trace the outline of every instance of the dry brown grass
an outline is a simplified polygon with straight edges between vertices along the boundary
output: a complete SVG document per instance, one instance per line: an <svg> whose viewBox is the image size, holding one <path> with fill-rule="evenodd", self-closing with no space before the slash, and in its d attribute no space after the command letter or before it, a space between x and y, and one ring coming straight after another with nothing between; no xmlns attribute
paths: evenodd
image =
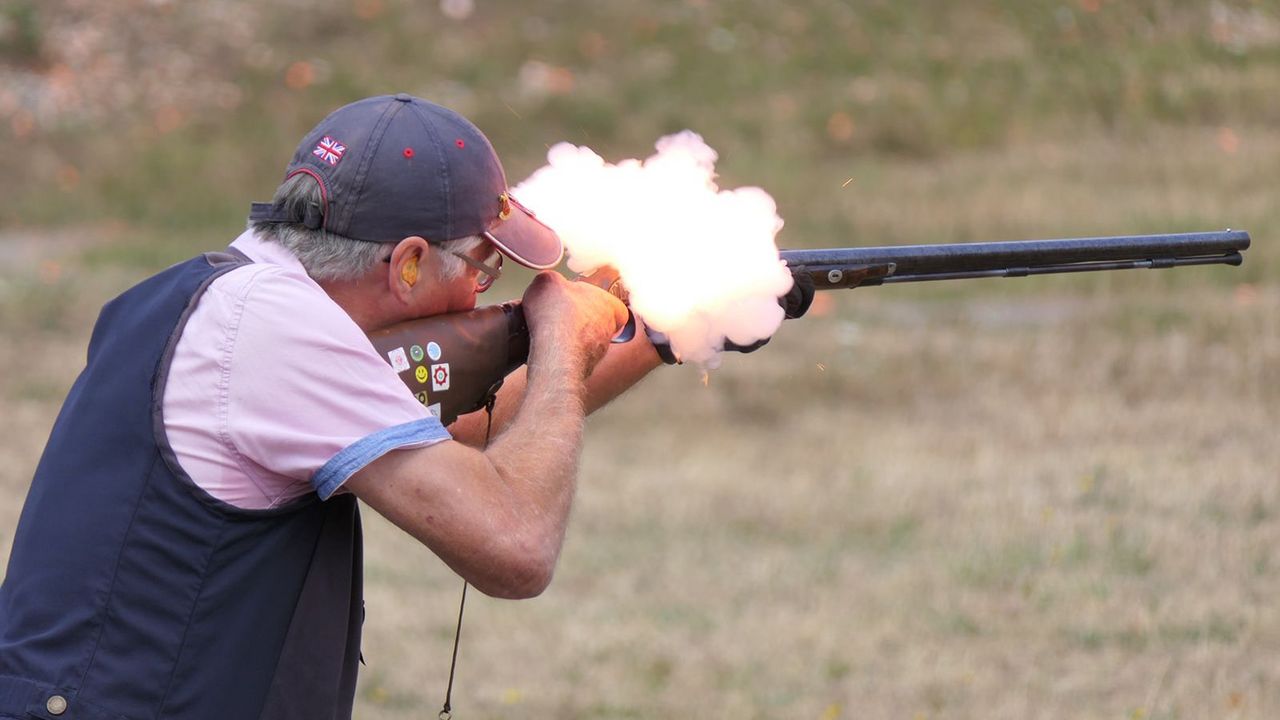
<svg viewBox="0 0 1280 720"><path fill-rule="evenodd" d="M1152 232L1234 225L1255 231L1245 269L1116 274L1104 279L1040 279L859 290L837 296L827 311L790 325L761 353L729 360L705 388L692 368L665 369L592 421L575 515L557 578L542 599L516 603L471 597L454 704L460 717L961 718L1272 718L1280 715L1280 446L1280 291L1268 229L1278 227L1271 199L1280 160L1280 131L1243 129L1237 154L1224 155L1216 130L1158 131L1152 136L1035 143L925 163L898 161L811 169L836 185L857 172L830 226L854 230L859 243L1061 236L1145 223ZM367 516L368 604L360 718L419 718L434 715L444 691L459 583L436 559L376 517ZM0 555L6 552L22 494L59 401L81 360L93 307L121 283L69 262L49 284L6 279L5 302L22 297L28 311L4 314L6 342L0 352L7 412L0 438ZM68 321L29 312L36 304L57 301Z"/></svg>

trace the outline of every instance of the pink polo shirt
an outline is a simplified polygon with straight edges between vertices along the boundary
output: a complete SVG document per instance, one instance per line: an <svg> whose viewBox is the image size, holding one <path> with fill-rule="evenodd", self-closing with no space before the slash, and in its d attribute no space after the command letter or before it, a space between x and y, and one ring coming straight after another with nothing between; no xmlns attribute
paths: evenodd
<svg viewBox="0 0 1280 720"><path fill-rule="evenodd" d="M180 465L200 488L219 500L246 509L270 509L312 492L327 500L353 474L390 450L428 445L451 437L439 421L421 406L351 318L307 274L296 258L284 246L260 240L248 230L231 245L255 261L218 277L199 299L176 345L163 400L164 428Z"/></svg>

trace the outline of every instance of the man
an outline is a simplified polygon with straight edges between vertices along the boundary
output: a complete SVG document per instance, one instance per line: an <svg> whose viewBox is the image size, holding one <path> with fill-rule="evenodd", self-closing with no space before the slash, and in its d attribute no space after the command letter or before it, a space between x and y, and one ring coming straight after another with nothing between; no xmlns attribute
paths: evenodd
<svg viewBox="0 0 1280 720"><path fill-rule="evenodd" d="M447 430L413 398L364 333L406 319L472 309L506 258L535 269L553 268L561 258L560 240L508 195L503 169L485 136L458 114L407 94L364 99L335 111L302 140L272 204L254 205L249 228L229 248L175 266L139 284L105 306L90 342L87 365L63 407L33 480L0 594L0 717L93 720L132 718L346 718L351 714L362 618L359 499L420 540L475 587L496 597L533 597L547 587L560 550L574 489L584 416L630 386L661 361L645 339L609 346L627 311L608 292L543 271L523 295L532 340L527 373L511 378L498 400L493 441L482 449L483 424L464 417Z"/></svg>

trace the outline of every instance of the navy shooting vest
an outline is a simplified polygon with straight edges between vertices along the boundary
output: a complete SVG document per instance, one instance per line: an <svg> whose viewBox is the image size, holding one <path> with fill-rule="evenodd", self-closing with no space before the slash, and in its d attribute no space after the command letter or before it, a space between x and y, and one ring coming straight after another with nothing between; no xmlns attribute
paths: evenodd
<svg viewBox="0 0 1280 720"><path fill-rule="evenodd" d="M197 487L179 465L164 433L161 409L170 360L186 319L211 281L246 261L221 253L204 255L164 270L104 306L90 341L87 364L64 404L38 466L16 532L6 577L0 588L0 718L60 720L250 720L255 718L325 720L351 717L359 652L362 565L360 525L355 497L343 494L321 503L314 493L277 510L242 510L216 500Z"/></svg>

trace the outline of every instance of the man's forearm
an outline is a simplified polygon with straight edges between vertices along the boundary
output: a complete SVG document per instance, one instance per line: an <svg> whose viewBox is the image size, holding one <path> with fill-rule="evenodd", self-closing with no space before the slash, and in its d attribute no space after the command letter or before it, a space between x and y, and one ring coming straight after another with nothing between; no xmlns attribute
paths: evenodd
<svg viewBox="0 0 1280 720"><path fill-rule="evenodd" d="M638 330L636 337L628 342L610 346L609 350L593 371L587 381L585 400L586 411L588 415L601 408L633 386L654 369L663 363L642 330Z"/></svg>
<svg viewBox="0 0 1280 720"><path fill-rule="evenodd" d="M555 566L561 547L576 486L577 469L582 447L584 420L585 370L580 358L569 358L553 348L539 357L536 347L527 372L523 398L507 426L498 434L484 454L512 493L520 498L514 506L525 509L516 520L521 526L516 532L529 546L527 550L542 559L549 571Z"/></svg>
<svg viewBox="0 0 1280 720"><path fill-rule="evenodd" d="M436 552L449 566L486 594L513 598L537 596L550 581L560 552L574 492L583 431L583 363L568 358L544 364L535 359L525 398L508 427L484 453L452 441L385 454L348 479L347 487L380 513Z"/></svg>

